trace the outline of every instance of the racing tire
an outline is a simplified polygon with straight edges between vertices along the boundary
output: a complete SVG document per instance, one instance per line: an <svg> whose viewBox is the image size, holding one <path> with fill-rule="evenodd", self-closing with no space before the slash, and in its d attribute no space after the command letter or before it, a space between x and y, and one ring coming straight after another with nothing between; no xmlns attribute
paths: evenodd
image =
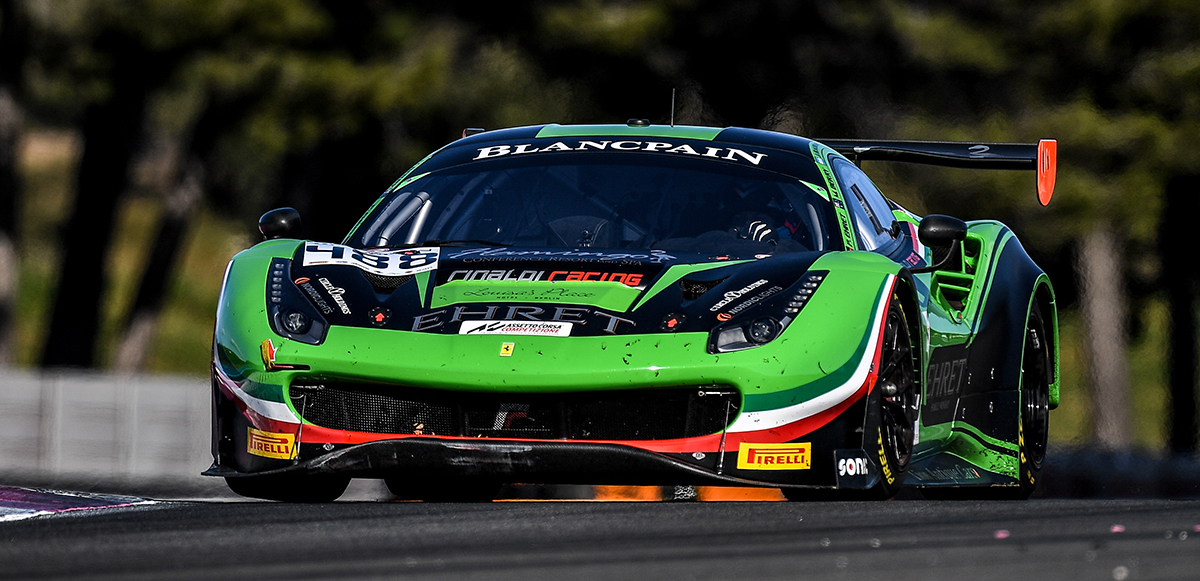
<svg viewBox="0 0 1200 581"><path fill-rule="evenodd" d="M913 336L899 295L894 293L888 307L881 348L880 369L875 388L868 396L868 406L877 411L878 421L876 425L865 427L864 448L873 456L881 476L873 487L863 490L812 490L782 488L783 494L790 500L889 500L902 490L913 453L918 405L917 371L920 359L913 349Z"/></svg>
<svg viewBox="0 0 1200 581"><path fill-rule="evenodd" d="M1024 500L1029 498L1035 490L1045 458L1047 448L1049 415L1049 385L1052 379L1051 352L1045 323L1039 304L1035 302L1031 307L1025 329L1019 395L1018 442L1019 469L1018 484L1014 486L997 486L981 488L930 488L921 490L922 497L932 500Z"/></svg>
<svg viewBox="0 0 1200 581"><path fill-rule="evenodd" d="M325 503L334 501L344 493L350 482L350 476L309 476L287 475L260 476L226 477L226 484L236 494L247 497L284 502L307 503Z"/></svg>
<svg viewBox="0 0 1200 581"><path fill-rule="evenodd" d="M405 477L394 476L383 479L390 493L402 499L421 500L427 502L460 502L477 503L490 502L495 499L503 484L489 480L415 481Z"/></svg>
<svg viewBox="0 0 1200 581"><path fill-rule="evenodd" d="M1049 385L1052 380L1051 358L1045 323L1039 305L1035 302L1031 307L1025 332L1020 385L1020 415L1018 426L1019 483L1017 487L994 488L994 499L1023 500L1028 499L1036 489L1047 450L1049 416Z"/></svg>

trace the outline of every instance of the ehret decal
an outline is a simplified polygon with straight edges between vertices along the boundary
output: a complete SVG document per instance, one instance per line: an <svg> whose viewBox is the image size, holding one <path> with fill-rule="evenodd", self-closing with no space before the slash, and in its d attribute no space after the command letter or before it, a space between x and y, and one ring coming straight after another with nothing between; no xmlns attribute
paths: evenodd
<svg viewBox="0 0 1200 581"><path fill-rule="evenodd" d="M826 160L827 156L836 152L816 142L811 142L810 149L813 159L824 179L838 219L844 245L847 250L857 250L857 242L844 197L833 173Z"/></svg>

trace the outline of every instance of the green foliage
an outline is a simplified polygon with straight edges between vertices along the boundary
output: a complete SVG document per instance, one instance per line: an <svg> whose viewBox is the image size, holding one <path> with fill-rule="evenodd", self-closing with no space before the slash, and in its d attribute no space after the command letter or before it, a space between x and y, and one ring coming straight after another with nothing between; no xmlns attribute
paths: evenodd
<svg viewBox="0 0 1200 581"><path fill-rule="evenodd" d="M189 257L165 311L171 340L158 342L154 368L203 370L206 349L185 337L207 337L213 289L207 281L217 278L230 240L249 243L254 218L274 205L294 204L334 231L362 208L410 165L470 127L494 128L545 122L610 122L643 116L666 122L670 89L677 89L677 121L766 126L824 137L1026 141L1059 139L1059 174L1054 202L1040 208L1028 172L990 172L887 166L869 167L883 190L914 211L1000 219L1014 228L1037 259L1050 265L1066 313L1075 295L1071 263L1076 241L1100 219L1111 224L1127 246L1126 260L1140 306L1132 310L1150 333L1138 338L1136 364L1161 368L1166 360L1155 292L1161 266L1157 254L1165 185L1171 176L1200 168L1200 4L1190 0L1067 0L1047 4L1012 0L942 4L911 0L862 0L806 5L785 2L692 0L583 0L509 3L457 11L454 5L300 0L29 0L31 57L23 69L28 109L41 124L73 126L87 105L113 98L114 47L125 47L144 58L150 107L145 127L128 129L173 140L181 151L205 164L208 196L203 228L209 241L193 238L185 252L222 255L210 263ZM26 237L21 325L23 350L45 312L55 273L32 267L31 256L53 254L51 201L69 199L70 183L27 170ZM107 313L120 318L134 284L118 281ZM1083 388L1082 357L1072 357L1064 399ZM128 265L118 276L135 277L138 269ZM137 264L137 258L116 258L114 264Z"/></svg>

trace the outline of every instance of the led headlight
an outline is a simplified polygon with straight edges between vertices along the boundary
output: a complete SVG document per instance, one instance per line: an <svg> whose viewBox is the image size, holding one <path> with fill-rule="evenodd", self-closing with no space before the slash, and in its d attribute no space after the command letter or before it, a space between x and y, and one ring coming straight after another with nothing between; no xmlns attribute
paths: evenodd
<svg viewBox="0 0 1200 581"><path fill-rule="evenodd" d="M290 278L290 260L282 258L277 258L272 261L267 281L267 298L268 316L273 330L281 336L308 344L317 345L323 341L328 325L326 321Z"/></svg>
<svg viewBox="0 0 1200 581"><path fill-rule="evenodd" d="M710 353L724 353L753 348L770 342L777 338L808 302L828 273L828 271L810 271L803 276L797 284L792 287L792 294L785 299L765 301L752 310L761 314L763 311L783 314L781 317L767 315L730 321L713 329L710 335L708 349Z"/></svg>
<svg viewBox="0 0 1200 581"><path fill-rule="evenodd" d="M775 339L785 326L780 321L772 317L763 317L756 319L723 326L710 335L710 351L716 353L730 352L752 348L769 342Z"/></svg>
<svg viewBox="0 0 1200 581"><path fill-rule="evenodd" d="M780 323L773 318L765 317L754 321L746 328L749 339L754 343L759 344L767 343L777 337L781 329Z"/></svg>
<svg viewBox="0 0 1200 581"><path fill-rule="evenodd" d="M303 334L309 329L311 322L308 316L301 312L290 310L286 310L281 313L281 322L283 327L289 332L295 334Z"/></svg>

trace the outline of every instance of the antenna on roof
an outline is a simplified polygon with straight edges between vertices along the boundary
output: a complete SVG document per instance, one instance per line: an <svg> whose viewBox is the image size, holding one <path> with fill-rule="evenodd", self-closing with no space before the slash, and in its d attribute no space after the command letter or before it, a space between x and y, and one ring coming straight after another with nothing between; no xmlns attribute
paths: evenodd
<svg viewBox="0 0 1200 581"><path fill-rule="evenodd" d="M672 87L672 92L670 114L670 126L674 126L675 97L676 89Z"/></svg>

